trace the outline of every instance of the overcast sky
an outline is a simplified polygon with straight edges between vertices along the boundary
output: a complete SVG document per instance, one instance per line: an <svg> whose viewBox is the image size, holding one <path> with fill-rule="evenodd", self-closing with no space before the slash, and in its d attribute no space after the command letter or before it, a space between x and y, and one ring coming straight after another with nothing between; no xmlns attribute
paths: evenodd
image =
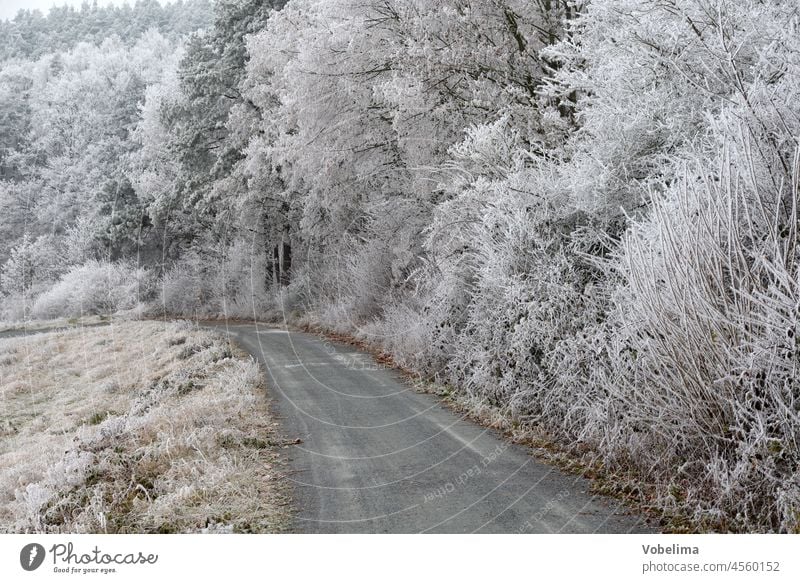
<svg viewBox="0 0 800 583"><path fill-rule="evenodd" d="M78 7L86 0L0 0L0 19L4 19L13 18L19 9L38 9L45 13L54 5L60 6L66 4ZM131 4L135 3L135 0L98 0L98 4L102 5L113 4L121 5L127 2Z"/></svg>

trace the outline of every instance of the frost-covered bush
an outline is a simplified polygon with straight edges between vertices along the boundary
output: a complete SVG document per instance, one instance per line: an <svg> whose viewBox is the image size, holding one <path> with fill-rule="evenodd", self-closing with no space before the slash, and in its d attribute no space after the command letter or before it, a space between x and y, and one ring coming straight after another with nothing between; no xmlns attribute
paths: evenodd
<svg viewBox="0 0 800 583"><path fill-rule="evenodd" d="M52 287L37 297L33 305L32 314L35 318L76 317L87 315L109 314L124 310L134 309L141 303L148 300L151 290L150 276L147 270L125 263L115 263L96 261L91 261L83 265L72 268Z"/></svg>
<svg viewBox="0 0 800 583"><path fill-rule="evenodd" d="M255 317L265 310L266 306L271 303L271 297L268 296L267 265L266 251L252 240L238 240L225 250L211 280L211 294L219 308L220 313L236 317Z"/></svg>
<svg viewBox="0 0 800 583"><path fill-rule="evenodd" d="M21 294L25 293L34 294L57 279L64 271L65 266L57 240L50 236L42 236L35 239L24 236L22 240L11 252L9 258L3 266L0 275L0 287L8 294L14 293Z"/></svg>
<svg viewBox="0 0 800 583"><path fill-rule="evenodd" d="M26 235L11 251L10 256L0 271L0 313L3 319L11 321L23 320L30 316L31 309L35 298L54 283L64 273L67 264L61 252L61 247L57 239L51 236L43 236L33 239Z"/></svg>
<svg viewBox="0 0 800 583"><path fill-rule="evenodd" d="M56 237L44 236L32 239L26 235L11 251L10 256L0 270L0 319L11 321L20 321L29 318L35 297L51 286L65 271L67 265Z"/></svg>
<svg viewBox="0 0 800 583"><path fill-rule="evenodd" d="M366 245L351 240L348 244L343 242L338 257L332 260L328 256L326 267L334 268L319 272L323 277L326 289L322 294L315 295L315 303L306 307L314 310L314 304L318 306L317 313L320 323L339 331L350 332L381 314L391 287L391 267L394 258L385 244L377 243Z"/></svg>
<svg viewBox="0 0 800 583"><path fill-rule="evenodd" d="M452 287L448 290L451 310L446 319L433 325L434 335L446 334L449 353L445 377L466 391L468 395L505 410L516 420L548 426L559 434L570 407L578 400L582 387L561 381L563 363L555 349L578 335L588 323L594 324L597 310L591 292L588 268L581 263L573 249L570 233L582 219L564 201L559 181L548 165L518 171L501 180L478 179L450 204L448 220L436 225L429 250L444 260L439 265L450 274L445 277Z"/></svg>
<svg viewBox="0 0 800 583"><path fill-rule="evenodd" d="M205 306L205 302L208 295L207 283L203 273L189 256L185 256L165 273L159 284L160 298L160 306L167 313L178 315L190 315Z"/></svg>
<svg viewBox="0 0 800 583"><path fill-rule="evenodd" d="M797 244L800 150L796 156L794 181L773 188L759 181L755 161L744 153L735 165L727 148L710 175L708 163L687 167L684 179L655 204L649 219L635 224L625 238L618 264L625 280L617 295L612 360L616 375L608 387L624 435L608 447L625 449L632 458L665 481L688 482L690 500L703 518L741 529L754 524L777 530L800 529L800 484L796 470L800 461L800 391L796 372L800 363L797 322L800 315L800 252Z"/></svg>
<svg viewBox="0 0 800 583"><path fill-rule="evenodd" d="M506 220L514 205L526 206L516 194L510 197L505 181L506 176L520 167L520 139L506 115L496 121L466 129L463 141L450 148L451 160L447 163L445 177L440 186L447 198L434 207L420 247L407 246L416 260L409 263L404 286L397 286L392 296L386 296L378 318L360 331L373 342L377 341L401 363L417 370L427 376L441 380L452 380L448 365L460 359L455 353L461 349L467 350L474 344L468 339L458 337L470 319L469 309L480 280L479 270L495 259L494 237L500 233L499 223Z"/></svg>
<svg viewBox="0 0 800 583"><path fill-rule="evenodd" d="M157 307L168 314L191 316L199 315L212 316L251 317L260 315L269 310L274 302L267 279L267 267L266 252L249 241L240 240L223 247L219 253L209 249L187 252L165 273L160 282L160 303Z"/></svg>
<svg viewBox="0 0 800 583"><path fill-rule="evenodd" d="M21 294L11 294L4 296L0 302L0 321L7 322L20 322L26 320L30 315L31 299Z"/></svg>

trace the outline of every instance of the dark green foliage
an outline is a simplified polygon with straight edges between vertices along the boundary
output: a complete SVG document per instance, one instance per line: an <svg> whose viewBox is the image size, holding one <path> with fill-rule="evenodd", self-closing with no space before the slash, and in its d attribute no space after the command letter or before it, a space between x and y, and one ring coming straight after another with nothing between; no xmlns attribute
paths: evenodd
<svg viewBox="0 0 800 583"><path fill-rule="evenodd" d="M238 105L246 105L254 115L257 108L241 94L240 85L246 73L247 55L246 36L264 28L271 12L284 6L285 0L220 0L215 4L214 26L208 33L198 32L190 38L180 72L183 101L164 111L164 118L170 130L172 139L171 148L180 162L183 178L178 182L181 195L185 195L184 202L212 211L217 183L229 176L235 164L243 158L244 145L231 138L227 124L231 111Z"/></svg>

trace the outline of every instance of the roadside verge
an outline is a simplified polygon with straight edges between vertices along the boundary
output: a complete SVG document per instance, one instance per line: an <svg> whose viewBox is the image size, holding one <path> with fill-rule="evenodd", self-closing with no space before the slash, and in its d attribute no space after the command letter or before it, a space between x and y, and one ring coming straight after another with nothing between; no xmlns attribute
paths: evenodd
<svg viewBox="0 0 800 583"><path fill-rule="evenodd" d="M287 528L290 512L277 422L272 420L259 366L220 335L184 323L116 322L109 326L0 340L0 532L115 533L228 532L281 532Z"/></svg>

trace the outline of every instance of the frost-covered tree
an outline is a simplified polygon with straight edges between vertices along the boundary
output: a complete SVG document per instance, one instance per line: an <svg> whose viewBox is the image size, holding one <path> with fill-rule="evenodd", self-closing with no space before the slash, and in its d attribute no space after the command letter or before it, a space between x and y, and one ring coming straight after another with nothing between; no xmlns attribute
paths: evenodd
<svg viewBox="0 0 800 583"><path fill-rule="evenodd" d="M51 10L44 16L40 11L20 10L14 19L6 21L0 19L0 62L10 59L35 60L47 54L68 51L80 43L100 44L106 37L117 36L127 44L134 44L143 33L150 29L156 29L174 41L199 29L208 27L212 21L212 2L208 0L180 0L162 3L155 0L139 0L119 6L85 2L80 8L54 2Z"/></svg>
<svg viewBox="0 0 800 583"><path fill-rule="evenodd" d="M19 173L16 159L18 152L24 148L25 140L30 128L30 108L29 104L30 92L33 82L28 68L20 64L10 64L0 69L0 180L12 180L18 177Z"/></svg>
<svg viewBox="0 0 800 583"><path fill-rule="evenodd" d="M41 75L39 84L30 101L32 121L28 150L30 180L36 183L40 192L37 221L42 226L61 234L81 216L93 218L108 253L117 254L136 244L148 221L125 173L125 156L134 148L130 135L138 119L138 104L147 85L159 79L165 62L162 55L173 52L172 45L157 32L150 32L130 49L112 39L100 46L80 45L73 51L60 55L56 68L53 56L36 63Z"/></svg>
<svg viewBox="0 0 800 583"><path fill-rule="evenodd" d="M422 256L421 236L457 169L452 166L449 149L463 139L466 127L511 118L521 142L541 155L561 139L554 135L544 140L544 127L560 125L560 112L537 93L550 66L538 56L542 47L557 41L565 19L572 11L570 3L478 2L316 2L308 0L289 3L250 44L251 62L247 85L253 101L272 111L260 128L264 136L252 144L248 154L279 170L285 186L285 197L302 208L300 228L315 274L308 279L314 289L339 297L320 298L321 303L343 301L367 318L380 311L383 296L403 287Z"/></svg>
<svg viewBox="0 0 800 583"><path fill-rule="evenodd" d="M153 232L146 199L141 199L133 187L130 157L140 146L133 138L146 88L162 79L176 49L175 43L152 29L131 46L116 37L107 38L99 45L80 43L68 51L50 54L29 62L13 61L0 65L0 122L2 126L0 156L0 202L3 206L3 221L0 227L0 265L10 259L12 248L26 236L32 241L43 235L51 236L54 245L70 242L70 256L77 261L85 261L96 257L121 258L133 255L145 256L161 244Z"/></svg>
<svg viewBox="0 0 800 583"><path fill-rule="evenodd" d="M226 194L227 180L235 163L242 158L246 142L228 129L230 112L239 105L254 106L241 95L240 85L245 73L247 54L245 43L245 36L264 27L271 13L282 5L282 1L262 0L222 0L216 3L214 25L209 31L197 33L189 39L180 67L180 98L163 104L162 116L169 129L171 152L180 164L180 176L176 184L176 196L183 197L194 206L213 212L214 203Z"/></svg>
<svg viewBox="0 0 800 583"><path fill-rule="evenodd" d="M164 242L163 259L169 264L177 260L173 279L183 277L178 274L206 263L204 268L215 273L217 263L229 253L228 248L249 249L253 264L264 265L272 259L275 242L268 232L266 216L272 213L266 202L274 199L270 183L248 184L252 179L240 166L250 141L257 138L255 125L262 113L256 104L244 95L242 85L247 65L246 36L264 27L270 16L284 3L260 0L227 0L216 3L213 27L192 36L160 81L149 87L134 138L139 148L130 158L131 168L129 173L137 193L145 201L150 215ZM270 270L262 267L253 277L262 283L271 282Z"/></svg>

